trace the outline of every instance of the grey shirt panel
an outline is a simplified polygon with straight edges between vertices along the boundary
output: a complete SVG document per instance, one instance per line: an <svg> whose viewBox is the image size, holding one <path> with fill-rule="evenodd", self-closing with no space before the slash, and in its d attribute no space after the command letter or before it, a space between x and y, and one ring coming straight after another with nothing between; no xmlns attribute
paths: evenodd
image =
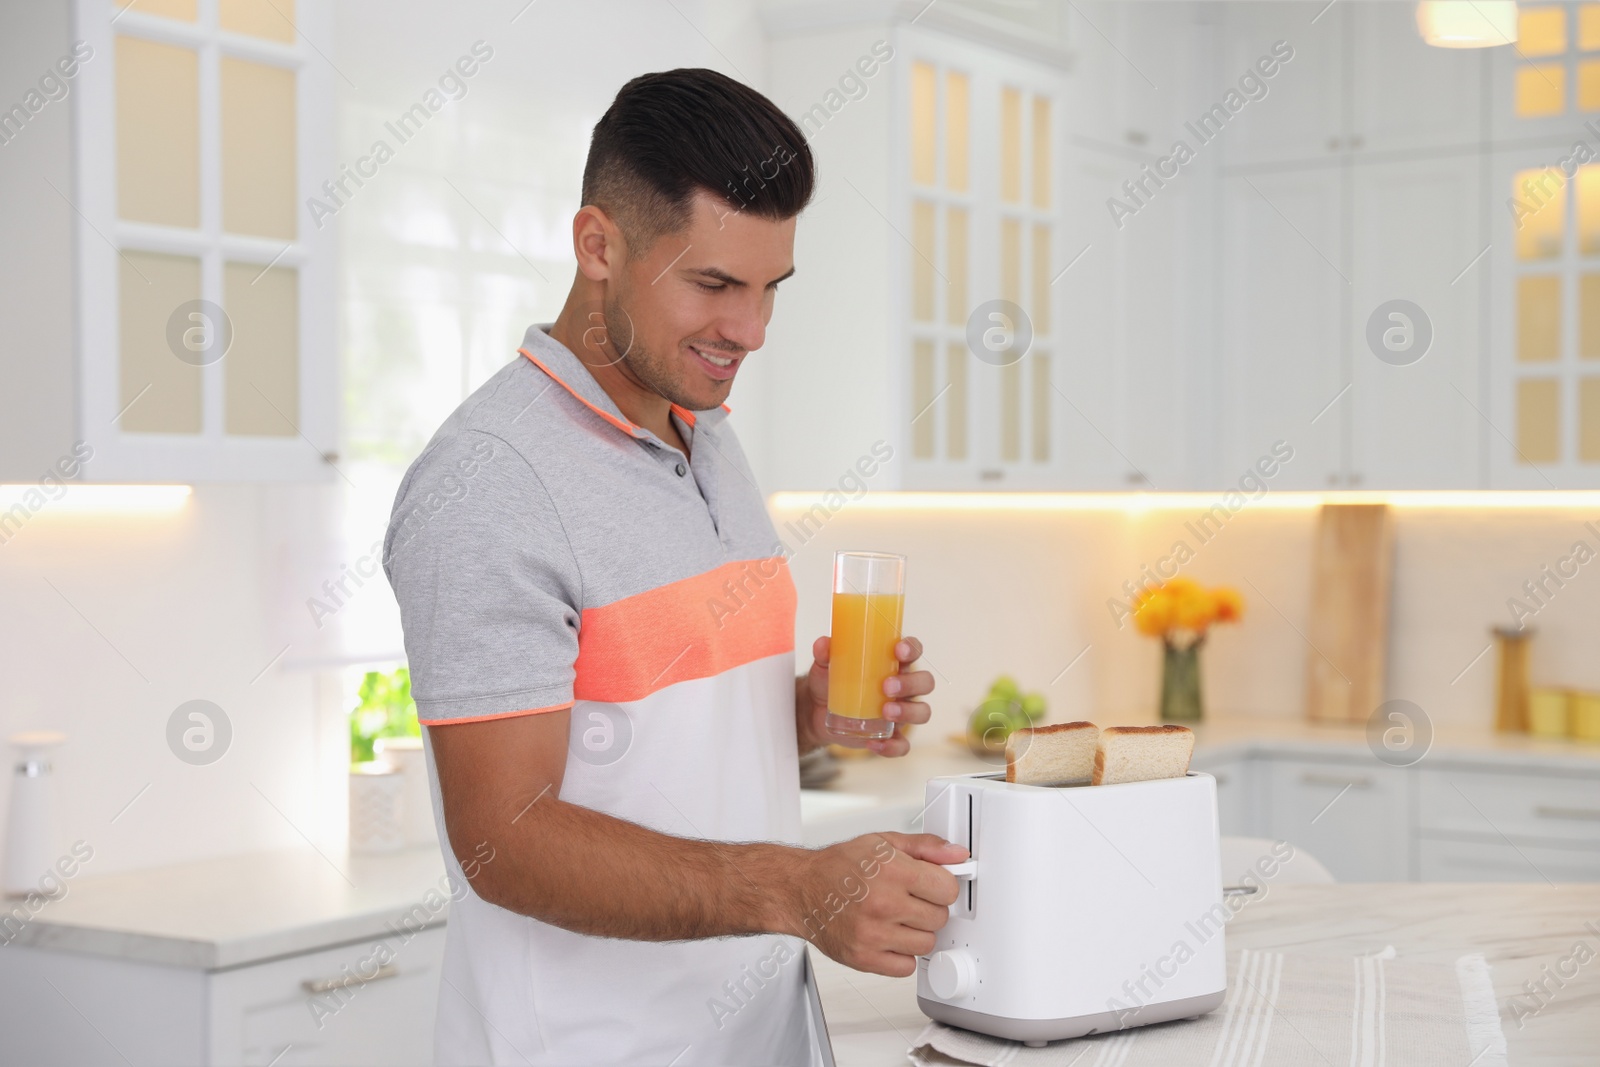
<svg viewBox="0 0 1600 1067"><path fill-rule="evenodd" d="M523 344L548 370L521 355L495 373L448 417L401 482L385 543L385 568L401 609L414 696L422 719L460 721L551 708L571 702L582 613L736 561L772 557L781 549L749 465L721 408L674 417L689 443L690 458L626 419L575 355L535 325Z"/></svg>

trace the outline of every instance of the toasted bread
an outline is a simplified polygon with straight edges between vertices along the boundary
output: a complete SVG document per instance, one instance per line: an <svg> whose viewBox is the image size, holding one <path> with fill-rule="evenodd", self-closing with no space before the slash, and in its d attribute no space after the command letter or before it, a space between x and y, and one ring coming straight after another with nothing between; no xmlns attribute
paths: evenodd
<svg viewBox="0 0 1600 1067"><path fill-rule="evenodd" d="M1110 727L1100 731L1094 755L1091 780L1093 785L1117 784L1185 776L1195 743L1194 732L1183 726L1166 724L1157 726L1131 727Z"/></svg>
<svg viewBox="0 0 1600 1067"><path fill-rule="evenodd" d="M1046 786L1089 782L1092 773L1099 730L1093 722L1075 722L1017 729L1008 736L1006 744L1006 782Z"/></svg>

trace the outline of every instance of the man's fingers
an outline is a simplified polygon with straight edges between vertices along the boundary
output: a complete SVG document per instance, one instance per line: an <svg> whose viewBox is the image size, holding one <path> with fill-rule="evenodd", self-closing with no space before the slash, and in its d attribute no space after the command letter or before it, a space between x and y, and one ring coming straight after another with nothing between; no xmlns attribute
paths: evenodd
<svg viewBox="0 0 1600 1067"><path fill-rule="evenodd" d="M858 959L856 969L871 973L900 978L909 977L915 974L917 969L917 961L913 956L881 950L862 954Z"/></svg>
<svg viewBox="0 0 1600 1067"><path fill-rule="evenodd" d="M923 646L920 640L914 637L905 637L897 643L895 650L896 656L900 662L909 664L920 658L923 653Z"/></svg>
<svg viewBox="0 0 1600 1067"><path fill-rule="evenodd" d="M943 928L949 920L948 905L942 906L914 897L910 902L911 912L901 920L904 925L916 930L933 933Z"/></svg>
<svg viewBox="0 0 1600 1067"><path fill-rule="evenodd" d="M896 723L904 723L908 724L929 722L931 714L931 708L928 704L918 701L899 701L885 704L884 711L885 717L893 719Z"/></svg>
<svg viewBox="0 0 1600 1067"><path fill-rule="evenodd" d="M816 663L824 667L828 666L831 649L831 638L823 635L815 640L813 646L813 657Z"/></svg>
<svg viewBox="0 0 1600 1067"><path fill-rule="evenodd" d="M885 695L896 698L923 696L932 692L935 686L935 679L930 671L911 671L892 675L884 680L883 689Z"/></svg>

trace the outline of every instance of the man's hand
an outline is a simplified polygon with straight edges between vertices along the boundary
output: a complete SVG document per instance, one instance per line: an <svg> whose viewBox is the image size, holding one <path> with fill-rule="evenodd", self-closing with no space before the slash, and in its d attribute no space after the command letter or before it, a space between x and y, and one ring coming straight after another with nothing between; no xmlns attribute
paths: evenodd
<svg viewBox="0 0 1600 1067"><path fill-rule="evenodd" d="M888 738L866 739L835 734L826 730L830 637L819 637L813 645L814 661L808 674L797 679L796 716L799 748L802 753L823 744L835 743L848 747L864 747L885 756L904 756L909 750L909 741L895 733ZM912 664L922 655L922 644L917 638L907 637L897 642L894 652L903 670L885 680L884 695L893 699L883 705L883 717L897 725L928 722L931 712L930 705L916 698L929 694L934 687L933 675L927 671L904 671L904 666Z"/></svg>
<svg viewBox="0 0 1600 1067"><path fill-rule="evenodd" d="M948 907L959 898L959 882L939 864L960 863L969 857L966 849L931 834L872 833L803 855L802 865L795 870L787 900L790 928L782 931L804 937L827 956L855 969L897 978L915 974L917 956L929 954L949 916Z"/></svg>

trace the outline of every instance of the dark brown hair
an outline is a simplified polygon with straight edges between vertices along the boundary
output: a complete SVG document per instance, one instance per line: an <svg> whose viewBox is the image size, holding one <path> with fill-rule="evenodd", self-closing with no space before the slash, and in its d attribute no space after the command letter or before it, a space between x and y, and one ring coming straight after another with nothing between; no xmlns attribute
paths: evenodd
<svg viewBox="0 0 1600 1067"><path fill-rule="evenodd" d="M638 76L624 85L593 131L582 182L582 203L599 207L620 226L632 256L642 256L657 236L682 230L687 224L692 196L698 189L714 194L738 210L776 221L796 217L811 199L815 180L813 159L801 130L771 100L749 87L710 69L683 68Z"/></svg>

